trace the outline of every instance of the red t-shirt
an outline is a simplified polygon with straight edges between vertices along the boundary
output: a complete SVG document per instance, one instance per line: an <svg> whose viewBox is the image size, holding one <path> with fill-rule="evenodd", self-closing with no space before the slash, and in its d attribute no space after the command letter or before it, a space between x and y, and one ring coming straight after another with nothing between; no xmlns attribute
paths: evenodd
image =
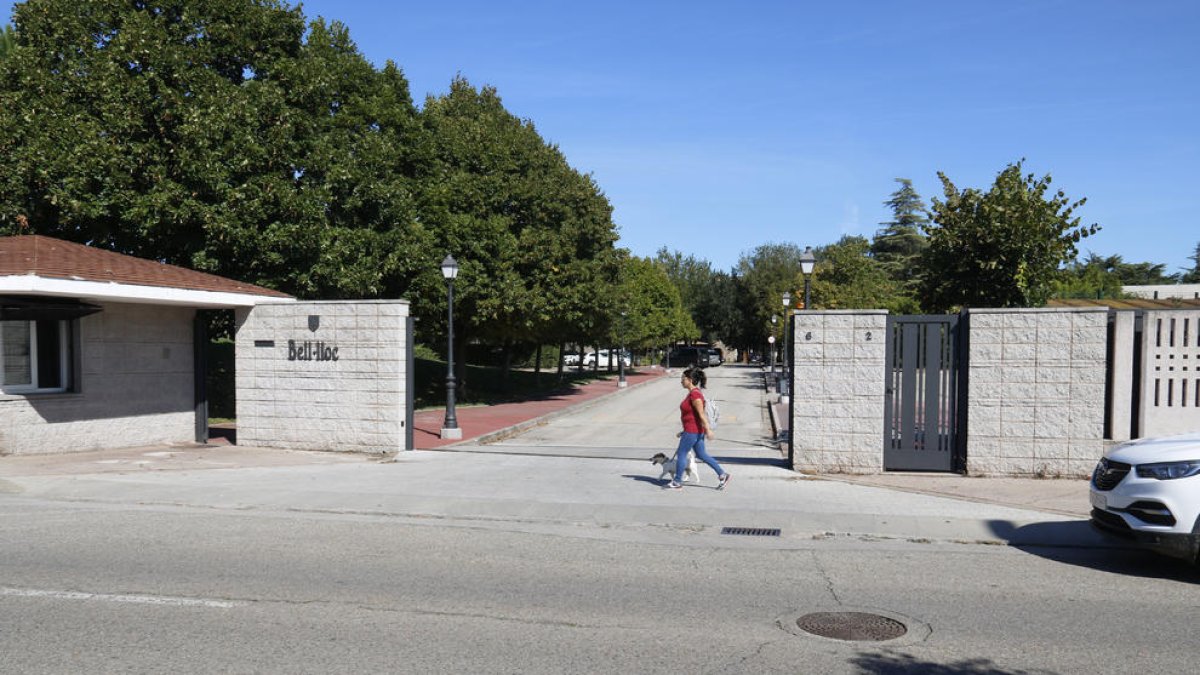
<svg viewBox="0 0 1200 675"><path fill-rule="evenodd" d="M703 394L699 387L691 389L680 405L682 423L684 432L691 433L703 433L692 401L699 399L702 406L705 399Z"/></svg>

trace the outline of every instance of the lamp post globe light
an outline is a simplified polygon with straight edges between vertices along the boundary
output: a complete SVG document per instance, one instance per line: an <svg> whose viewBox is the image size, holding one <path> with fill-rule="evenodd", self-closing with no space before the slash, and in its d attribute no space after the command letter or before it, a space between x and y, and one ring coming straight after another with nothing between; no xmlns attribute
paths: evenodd
<svg viewBox="0 0 1200 675"><path fill-rule="evenodd" d="M458 274L459 268L458 264L451 255L447 255L440 266L443 277L447 280L448 288L448 351L447 355L448 367L446 380L447 402L444 421L440 436L444 439L462 439L462 431L458 426L455 408L455 401L456 379L454 375L453 299L453 291L454 281Z"/></svg>
<svg viewBox="0 0 1200 675"><path fill-rule="evenodd" d="M816 259L810 246L806 246L805 250L801 254L799 260L805 281L804 290L804 310L808 311L811 305L810 300L810 278L814 270Z"/></svg>

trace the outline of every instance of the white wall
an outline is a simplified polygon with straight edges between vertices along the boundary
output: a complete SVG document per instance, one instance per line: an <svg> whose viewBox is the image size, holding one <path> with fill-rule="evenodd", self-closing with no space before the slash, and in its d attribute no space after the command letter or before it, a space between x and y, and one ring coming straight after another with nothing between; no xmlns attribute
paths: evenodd
<svg viewBox="0 0 1200 675"><path fill-rule="evenodd" d="M883 310L849 310L845 311L803 311L794 313L793 323L795 348L791 356L794 372L792 435L793 439L793 469L805 471L855 473L879 473L883 467L882 446L884 414L884 381L887 313Z"/></svg>
<svg viewBox="0 0 1200 675"><path fill-rule="evenodd" d="M194 442L195 434L192 328L195 309L138 304L106 303L101 312L80 319L80 355L79 392L58 394L0 395L0 454L51 454L119 447Z"/></svg>
<svg viewBox="0 0 1200 675"><path fill-rule="evenodd" d="M1200 299L1200 284L1173 284L1171 285L1131 285L1122 287L1122 291L1140 298L1153 299L1168 299L1172 298L1191 299Z"/></svg>
<svg viewBox="0 0 1200 675"><path fill-rule="evenodd" d="M332 301L262 305L238 312L236 344L236 391L238 445L313 450L381 453L406 449L407 315L407 301ZM309 322L315 316L316 327Z"/></svg>
<svg viewBox="0 0 1200 675"><path fill-rule="evenodd" d="M1107 310L1103 308L1078 309L986 309L969 311L969 340L967 470L969 474L1024 476L1087 476L1103 452L1107 334Z"/></svg>

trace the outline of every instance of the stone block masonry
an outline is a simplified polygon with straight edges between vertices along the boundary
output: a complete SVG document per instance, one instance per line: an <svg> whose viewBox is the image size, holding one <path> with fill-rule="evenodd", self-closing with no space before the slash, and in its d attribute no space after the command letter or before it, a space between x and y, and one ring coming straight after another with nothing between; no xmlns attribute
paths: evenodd
<svg viewBox="0 0 1200 675"><path fill-rule="evenodd" d="M883 470L882 435L884 419L884 373L886 362L886 310L851 310L847 311L800 311L792 316L795 346L790 361L794 365L793 416L793 469L803 471L853 473L877 473Z"/></svg>
<svg viewBox="0 0 1200 675"><path fill-rule="evenodd" d="M967 412L967 473L974 475L1040 476L1088 476L1105 449L1104 434L1107 331L1107 310L1103 308L1065 308L1061 309L984 309L968 311L969 338Z"/></svg>
<svg viewBox="0 0 1200 675"><path fill-rule="evenodd" d="M0 454L55 454L122 447L194 442L195 433L193 348L192 325L195 309L130 303L104 303L100 312L79 319L76 384L70 392L22 395L0 395Z"/></svg>
<svg viewBox="0 0 1200 675"><path fill-rule="evenodd" d="M311 450L380 453L405 450L408 382L408 302L398 301L329 301L261 305L238 312L236 344L236 396L239 445Z"/></svg>

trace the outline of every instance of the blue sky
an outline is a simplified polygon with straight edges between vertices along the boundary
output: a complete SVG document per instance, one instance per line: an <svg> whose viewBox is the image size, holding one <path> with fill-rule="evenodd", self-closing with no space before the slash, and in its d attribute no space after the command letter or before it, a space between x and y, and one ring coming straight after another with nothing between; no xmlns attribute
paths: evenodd
<svg viewBox="0 0 1200 675"><path fill-rule="evenodd" d="M720 270L734 266L740 255L765 242L826 245L846 234L871 235L890 214L884 205L898 177L909 177L926 202L942 190L935 174L942 170L960 187L987 187L1006 164L1025 157L1027 171L1052 174L1055 186L1088 202L1076 214L1104 229L1081 244L1081 251L1167 264L1169 273L1188 266L1200 235L1200 3L1191 0L946 2L650 2L457 1L309 0L303 11L345 23L363 53L378 65L392 59L405 71L417 100L444 92L455 75L496 87L510 112L533 121L545 139L560 146L573 166L593 175L614 205L622 245L643 256L666 246L710 260Z"/></svg>

